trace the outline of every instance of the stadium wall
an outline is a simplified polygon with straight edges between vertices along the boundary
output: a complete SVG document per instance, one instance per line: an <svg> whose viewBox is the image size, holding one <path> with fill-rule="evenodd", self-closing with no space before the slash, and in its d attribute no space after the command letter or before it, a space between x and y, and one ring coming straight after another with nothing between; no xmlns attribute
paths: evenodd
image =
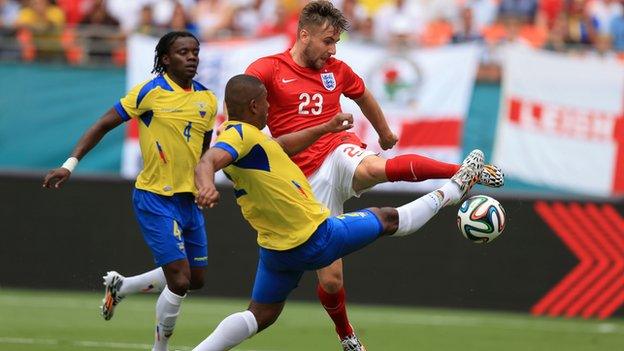
<svg viewBox="0 0 624 351"><path fill-rule="evenodd" d="M615 271L624 260L624 219L624 203L602 204L522 200L515 198L501 198L509 219L506 231L501 238L488 245L477 245L465 240L456 229L455 209L444 210L418 233L403 239L386 238L345 259L345 274L350 302L460 308L471 308L551 313L553 308L543 299L577 301L607 294L621 278L622 272ZM101 291L101 275L112 268L126 274L134 274L153 268L152 258L142 239L131 208L132 183L121 179L86 178L76 177L59 192L41 189L41 175L4 175L0 176L0 192L5 199L0 206L0 221L4 223L0 248L0 287L15 287ZM220 206L205 212L209 242L209 264L206 287L199 293L212 296L249 297L256 266L257 252L254 233L241 216L230 188L223 188ZM383 193L370 193L347 203L347 209L355 209L370 206L397 206L413 200L413 196ZM307 273L299 287L293 294L294 299L316 300L314 273ZM608 300L615 315L623 315L620 306L624 293L621 285ZM567 286L560 281L576 269L582 260L585 271ZM585 257L569 250L579 242L586 247ZM564 313L573 307L565 306L559 313ZM542 310L535 310L540 301ZM584 281L589 276L595 281Z"/></svg>

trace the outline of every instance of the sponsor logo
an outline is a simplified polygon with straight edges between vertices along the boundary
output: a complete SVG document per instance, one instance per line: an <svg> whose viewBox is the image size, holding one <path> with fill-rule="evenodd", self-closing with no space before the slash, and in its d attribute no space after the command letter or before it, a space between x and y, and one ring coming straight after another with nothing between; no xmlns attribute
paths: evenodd
<svg viewBox="0 0 624 351"><path fill-rule="evenodd" d="M348 217L359 217L363 218L367 216L369 214L365 212L349 212L351 213L347 213L340 215L339 215L335 217L342 220Z"/></svg>
<svg viewBox="0 0 624 351"><path fill-rule="evenodd" d="M290 79L286 79L282 78L282 83L287 84L296 80L296 78Z"/></svg>
<svg viewBox="0 0 624 351"><path fill-rule="evenodd" d="M321 73L321 80L323 85L327 90L331 91L335 89L336 87L336 81L334 76L332 72L328 73Z"/></svg>
<svg viewBox="0 0 624 351"><path fill-rule="evenodd" d="M208 259L208 257L206 256L202 256L204 257L196 257L195 256L194 261L199 262L207 261Z"/></svg>

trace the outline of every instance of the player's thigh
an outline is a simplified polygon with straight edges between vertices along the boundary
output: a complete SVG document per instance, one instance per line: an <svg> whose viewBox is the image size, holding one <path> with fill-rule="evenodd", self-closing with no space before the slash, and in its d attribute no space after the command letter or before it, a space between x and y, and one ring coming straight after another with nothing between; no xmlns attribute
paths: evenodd
<svg viewBox="0 0 624 351"><path fill-rule="evenodd" d="M371 151L363 149L356 145L350 144L342 144L337 147L325 160L321 166L314 174L309 177L309 180L316 198L330 209L332 215L337 215L343 213L343 205L345 201L352 197L361 195L361 191L354 191L353 183L356 170L359 164L366 158L376 154Z"/></svg>
<svg viewBox="0 0 624 351"><path fill-rule="evenodd" d="M207 237L203 215L199 209L194 205L188 207L188 212L192 212L192 220L185 224L182 234L188 260L191 267L206 267L208 263Z"/></svg>
<svg viewBox="0 0 624 351"><path fill-rule="evenodd" d="M167 213L170 209L166 201L151 193L142 191L140 192L135 191L133 198L135 214L145 241L151 251L157 266L163 266L167 264L178 260L187 258L183 240L181 233L180 225L172 216Z"/></svg>
<svg viewBox="0 0 624 351"><path fill-rule="evenodd" d="M337 256L343 257L364 247L372 243L378 239L383 231L383 226L379 218L371 210L359 210L361 211L351 212L329 218L328 220L331 221L331 235L332 241L331 245L338 248Z"/></svg>
<svg viewBox="0 0 624 351"><path fill-rule="evenodd" d="M303 273L303 271L287 270L280 270L272 268L266 265L261 258L259 260L255 279L252 294L252 300L262 304L272 304L284 302L287 298L291 291L297 287Z"/></svg>

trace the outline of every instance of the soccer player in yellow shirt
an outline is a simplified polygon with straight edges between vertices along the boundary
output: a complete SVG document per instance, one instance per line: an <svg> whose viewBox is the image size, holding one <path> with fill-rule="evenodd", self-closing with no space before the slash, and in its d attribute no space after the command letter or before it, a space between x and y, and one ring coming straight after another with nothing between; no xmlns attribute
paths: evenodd
<svg viewBox="0 0 624 351"><path fill-rule="evenodd" d="M104 277L106 290L102 313L107 320L112 317L115 305L127 294L137 292L150 281L167 281L156 303L157 324L153 351L166 351L169 338L172 334L181 304L188 290L202 288L207 259L207 240L202 212L194 202L197 191L194 182L194 170L201 156L209 147L217 109L216 96L192 78L196 75L199 59L199 42L192 34L185 32L170 32L162 37L156 47L154 70L156 77L136 86L107 112L84 134L75 147L69 159L59 168L49 171L42 185L47 188L60 188L69 178L76 165L102 138L106 133L132 118L137 118L139 125L139 140L144 166L136 180L133 201L135 213L145 240L151 250L158 268L146 273L135 279L125 278L115 272L110 272Z"/></svg>
<svg viewBox="0 0 624 351"><path fill-rule="evenodd" d="M363 248L382 236L403 236L415 232L445 206L457 203L478 180L483 168L483 152L475 149L467 156L459 170L443 187L399 208L371 208L332 217L328 209L316 199L304 174L288 157L308 147L323 134L343 131L352 127L352 115L339 113L328 122L273 139L260 131L266 126L268 106L266 89L258 78L247 75L237 75L226 84L225 99L229 118L215 144L201 159L195 171L195 181L199 192L196 201L201 206L210 208L218 204L219 194L214 185L214 173L222 168L233 183L238 203L245 218L258 233L257 240L260 247L259 261L250 305L247 310L227 316L208 337L195 347L193 351L215 351L228 350L272 324L278 317L290 292L296 287L304 271L326 267L337 259Z"/></svg>

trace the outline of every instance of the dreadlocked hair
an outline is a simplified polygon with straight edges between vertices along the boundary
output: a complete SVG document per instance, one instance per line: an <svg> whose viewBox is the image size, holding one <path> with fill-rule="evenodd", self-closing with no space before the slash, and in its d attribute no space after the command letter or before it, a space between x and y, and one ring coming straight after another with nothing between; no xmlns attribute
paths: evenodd
<svg viewBox="0 0 624 351"><path fill-rule="evenodd" d="M154 64L153 68L151 73L159 74L163 74L166 70L166 66L163 64L162 59L163 56L168 53L171 46L178 38L189 37L193 38L199 43L198 39L192 34L188 32L182 31L173 31L168 33L161 37L155 49Z"/></svg>
<svg viewBox="0 0 624 351"><path fill-rule="evenodd" d="M340 10L335 7L330 1L324 0L317 0L309 3L303 8L300 14L298 25L298 32L304 28L309 28L311 25L316 26L323 26L326 22L336 30L340 32L348 30L349 26L348 21Z"/></svg>

